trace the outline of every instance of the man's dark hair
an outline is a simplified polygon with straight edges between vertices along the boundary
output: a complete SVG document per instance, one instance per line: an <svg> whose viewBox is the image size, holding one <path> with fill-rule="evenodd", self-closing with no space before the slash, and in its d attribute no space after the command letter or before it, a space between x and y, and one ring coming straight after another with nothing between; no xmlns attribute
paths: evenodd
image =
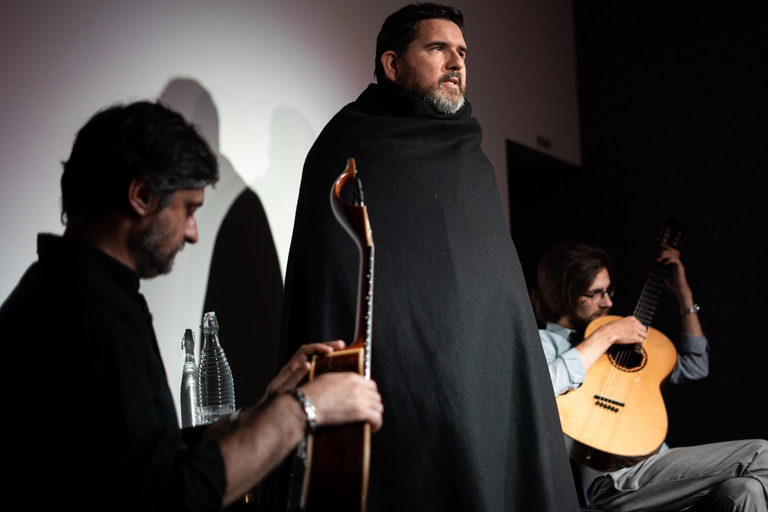
<svg viewBox="0 0 768 512"><path fill-rule="evenodd" d="M388 17L383 24L377 38L375 61L375 76L379 84L388 82L380 57L387 51L393 51L399 56L403 55L412 41L418 37L421 20L442 19L455 23L459 28L463 27L464 21L463 14L457 8L431 3L415 3L402 8Z"/></svg>
<svg viewBox="0 0 768 512"><path fill-rule="evenodd" d="M599 272L604 268L612 274L611 259L604 250L583 244L566 242L552 249L542 257L538 265L537 280L533 287L531 297L537 320L542 323L557 322L563 317L572 318L582 295L586 293Z"/></svg>
<svg viewBox="0 0 768 512"><path fill-rule="evenodd" d="M78 131L69 160L63 163L64 171L61 178L62 200L62 222L72 219L127 208L127 192L129 184L139 176L147 178L151 192L162 208L166 206L175 192L184 189L199 189L216 182L219 176L216 156L205 141L181 115L160 104L147 101L109 107L96 114Z"/></svg>

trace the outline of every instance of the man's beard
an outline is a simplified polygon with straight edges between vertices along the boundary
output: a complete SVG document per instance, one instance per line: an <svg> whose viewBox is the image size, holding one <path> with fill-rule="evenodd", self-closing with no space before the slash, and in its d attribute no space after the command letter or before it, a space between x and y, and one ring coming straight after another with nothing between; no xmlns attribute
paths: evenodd
<svg viewBox="0 0 768 512"><path fill-rule="evenodd" d="M404 63L401 70L402 77L401 81L403 88L409 92L422 98L432 107L434 111L440 114L453 114L457 112L464 106L466 91L461 74L455 70L447 73L442 76L436 86L432 86L420 83L416 75L408 64ZM442 89L440 84L452 78L457 78L459 81L459 88L455 91L447 91Z"/></svg>
<svg viewBox="0 0 768 512"><path fill-rule="evenodd" d="M175 248L169 253L165 253L163 248L166 247L171 236L167 226L158 221L149 226L147 230L141 234L134 244L133 253L134 262L137 274L142 278L150 278L169 273L171 271L176 254L184 247L185 243L184 239L179 246Z"/></svg>
<svg viewBox="0 0 768 512"><path fill-rule="evenodd" d="M572 326L577 330L581 329L585 329L592 321L600 317L609 312L610 308L600 308L588 317L579 315L578 313L574 313L570 319L569 319Z"/></svg>

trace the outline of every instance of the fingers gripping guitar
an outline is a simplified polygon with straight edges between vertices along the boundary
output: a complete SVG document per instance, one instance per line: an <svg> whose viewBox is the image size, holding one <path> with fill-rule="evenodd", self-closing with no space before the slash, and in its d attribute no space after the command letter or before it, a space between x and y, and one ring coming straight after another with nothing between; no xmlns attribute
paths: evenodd
<svg viewBox="0 0 768 512"><path fill-rule="evenodd" d="M349 372L325 374L300 387L316 410L316 421L318 427L332 426L355 422L369 422L374 432L378 430L382 425L383 407L376 383L357 374ZM283 394L303 381L311 368L310 359L314 356L323 356L345 348L345 344L341 339L332 342L308 344L302 346L271 383L264 400Z"/></svg>
<svg viewBox="0 0 768 512"><path fill-rule="evenodd" d="M585 370L588 371L607 350L614 344L635 344L642 345L648 336L648 328L633 316L630 316L606 323L597 329L579 345L576 348L581 356L584 363Z"/></svg>

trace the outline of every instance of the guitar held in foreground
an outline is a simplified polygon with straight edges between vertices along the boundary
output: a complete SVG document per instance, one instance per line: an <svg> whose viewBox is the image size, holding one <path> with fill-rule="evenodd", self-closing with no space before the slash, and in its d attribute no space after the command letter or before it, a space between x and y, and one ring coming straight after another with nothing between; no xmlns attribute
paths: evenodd
<svg viewBox="0 0 768 512"><path fill-rule="evenodd" d="M307 437L306 450L306 463L301 504L301 509L305 511L364 511L366 506L369 470L371 429L369 423L354 423L335 427L321 428ZM326 372L341 371L354 371L370 379L371 340L373 285L374 248L367 210L364 204L361 184L358 177L354 159L350 158L345 170L334 183L330 195L331 206L336 219L357 244L360 258L354 342L346 349L335 351L322 357L314 356L309 374L310 380ZM354 204L349 204L341 200L341 189L346 183L353 188Z"/></svg>
<svg viewBox="0 0 768 512"><path fill-rule="evenodd" d="M590 368L581 387L557 397L556 401L569 456L572 460L601 471L612 471L633 465L657 453L666 439L668 420L661 390L676 364L677 352L670 339L650 325L667 273L666 267L661 263L655 263L646 282L633 315L648 328L648 335L642 346L615 344ZM662 227L657 241L661 250L668 248L681 249L684 237L684 227L668 223ZM617 316L605 316L591 321L585 332L585 339L602 325L622 318Z"/></svg>

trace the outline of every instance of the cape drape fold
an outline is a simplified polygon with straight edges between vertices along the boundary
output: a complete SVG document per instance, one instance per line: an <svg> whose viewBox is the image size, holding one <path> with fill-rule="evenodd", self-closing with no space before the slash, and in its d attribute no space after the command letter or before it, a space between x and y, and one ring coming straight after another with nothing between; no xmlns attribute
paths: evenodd
<svg viewBox="0 0 768 512"><path fill-rule="evenodd" d="M493 168L481 149L482 131L468 103L455 115L436 115L424 101L394 87L371 84L356 101L343 108L325 127L308 155L303 175L286 278L281 346L285 360L303 343L351 338L354 326L358 262L356 246L332 216L328 198L331 185L345 167L347 158L354 156L362 184L376 248L373 318L372 373L385 402L384 428L373 436L368 510L553 511L579 510L550 381L519 261L504 220Z"/></svg>

